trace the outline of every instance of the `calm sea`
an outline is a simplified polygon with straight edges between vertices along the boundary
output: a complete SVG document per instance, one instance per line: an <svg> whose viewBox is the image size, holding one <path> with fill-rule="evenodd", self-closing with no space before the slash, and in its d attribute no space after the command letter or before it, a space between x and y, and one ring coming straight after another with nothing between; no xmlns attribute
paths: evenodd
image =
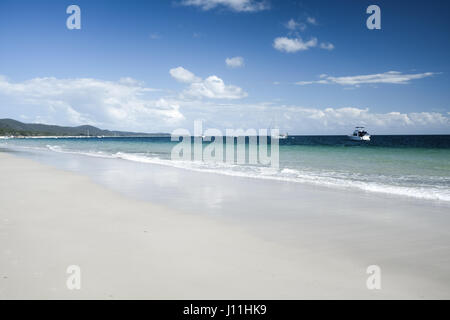
<svg viewBox="0 0 450 320"><path fill-rule="evenodd" d="M346 189L352 192L375 192L433 200L450 201L450 135L406 135L404 136L372 136L371 142L352 142L345 136L291 136L284 140L280 140L280 168L273 168L260 165L219 163L191 161L171 161L171 152L176 142L171 142L169 138L152 138L148 137L130 138L52 138L0 140L0 147L11 149L44 150L49 152L82 154L89 157L114 158L144 163L176 167L188 170L211 172L221 174L261 179L290 181L296 183L305 183Z"/></svg>

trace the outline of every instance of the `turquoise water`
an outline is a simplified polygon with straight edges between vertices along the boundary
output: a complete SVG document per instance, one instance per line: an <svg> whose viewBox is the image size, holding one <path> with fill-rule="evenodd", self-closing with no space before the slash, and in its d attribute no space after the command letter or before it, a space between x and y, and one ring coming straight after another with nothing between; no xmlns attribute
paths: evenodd
<svg viewBox="0 0 450 320"><path fill-rule="evenodd" d="M282 140L279 149L280 164L278 168L256 164L243 164L203 161L171 161L171 152L176 143L167 138L86 138L82 139L68 138L11 139L0 141L0 147L24 149L29 151L36 150L68 154L73 153L91 157L114 158L137 162L175 167L189 170L209 172L220 174L312 184L344 189L354 192L372 192L450 202L450 136L374 136L370 143L351 142L345 137L309 137L301 136Z"/></svg>

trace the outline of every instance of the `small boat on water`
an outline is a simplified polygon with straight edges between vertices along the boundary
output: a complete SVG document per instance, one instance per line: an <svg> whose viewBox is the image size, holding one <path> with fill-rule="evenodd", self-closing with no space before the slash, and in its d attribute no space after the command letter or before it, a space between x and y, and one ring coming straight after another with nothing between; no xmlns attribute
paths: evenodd
<svg viewBox="0 0 450 320"><path fill-rule="evenodd" d="M366 131L364 127L355 127L355 129L352 135L351 135L348 137L352 140L359 141L370 141L370 134Z"/></svg>
<svg viewBox="0 0 450 320"><path fill-rule="evenodd" d="M288 133L287 132L284 134L279 134L278 137L279 140L283 140L288 138Z"/></svg>

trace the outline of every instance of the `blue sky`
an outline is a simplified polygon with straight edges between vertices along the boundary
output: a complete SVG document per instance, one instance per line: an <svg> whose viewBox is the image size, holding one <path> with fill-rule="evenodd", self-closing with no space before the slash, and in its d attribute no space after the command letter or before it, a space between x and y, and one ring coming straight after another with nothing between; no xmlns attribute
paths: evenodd
<svg viewBox="0 0 450 320"><path fill-rule="evenodd" d="M361 0L323 1L190 0L158 1L82 1L42 1L0 0L0 118L11 117L22 121L74 125L89 123L103 128L145 131L170 131L176 128L191 128L195 119L204 120L204 127L231 128L259 128L276 127L293 134L348 134L355 125L366 125L372 133L450 133L449 47L450 3L437 1L365 1ZM366 7L376 3L381 9L381 30L369 30L366 26ZM81 30L69 30L66 26L66 8L73 3L81 8Z"/></svg>

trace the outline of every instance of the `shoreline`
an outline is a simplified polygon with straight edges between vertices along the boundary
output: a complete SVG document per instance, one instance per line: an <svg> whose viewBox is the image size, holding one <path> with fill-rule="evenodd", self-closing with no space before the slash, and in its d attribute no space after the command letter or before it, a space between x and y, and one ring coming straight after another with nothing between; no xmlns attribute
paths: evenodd
<svg viewBox="0 0 450 320"><path fill-rule="evenodd" d="M181 211L147 201L135 199L99 185L83 175L58 169L27 159L0 152L0 166L2 202L0 206L0 267L0 299L35 298L79 299L83 298L106 299L273 299L328 298L351 299L449 298L450 292L445 269L439 272L434 262L425 270L402 270L402 255L394 243L382 262L385 280L383 290L370 291L365 286L367 261L357 248L369 240L358 233L348 236L342 244L335 241L350 229L352 225L331 225L329 220L310 217L311 212L320 215L321 207L309 207L313 211L303 213L305 219L312 222L301 229L302 237L296 240L281 241L277 232L279 225L286 229L289 220L277 220L275 224L257 224L256 228L268 237L251 230L244 220L240 224L218 217ZM80 265L82 272L82 289L71 291L66 288L66 267L73 264ZM334 222L356 219L342 215ZM383 230L373 234L382 242ZM323 232L333 235L326 239L317 236ZM420 254L424 258L422 251L412 251L410 255ZM342 247L343 243L350 244L354 249ZM436 246L446 243L434 239ZM426 258L433 260L433 252Z"/></svg>
<svg viewBox="0 0 450 320"><path fill-rule="evenodd" d="M200 166L191 161L174 162L168 159L156 157L149 157L142 155L124 152L119 152L111 154L106 153L90 151L64 150L57 146L46 145L46 147L29 148L35 152L41 152L45 153L50 151L62 155L71 155L75 157L81 156L85 157L109 159L115 159L132 162L138 165L142 164L154 166L154 165L167 168L173 168L200 173L216 174L229 177L262 180L276 182L300 184L308 188L317 188L327 190L336 190L339 192L348 192L356 195L360 194L364 194L384 197L392 199L398 198L402 201L408 199L428 202L431 205L450 206L450 194L443 189L439 190L414 186L410 187L401 185L376 181L351 180L324 176L315 174L311 175L288 167L280 169L280 172L273 174L268 174L259 172L245 171L236 171L230 170L231 166L227 167L208 167L207 161L205 166ZM27 150L27 146L14 147L5 149L7 152ZM269 166L268 169L274 169Z"/></svg>

